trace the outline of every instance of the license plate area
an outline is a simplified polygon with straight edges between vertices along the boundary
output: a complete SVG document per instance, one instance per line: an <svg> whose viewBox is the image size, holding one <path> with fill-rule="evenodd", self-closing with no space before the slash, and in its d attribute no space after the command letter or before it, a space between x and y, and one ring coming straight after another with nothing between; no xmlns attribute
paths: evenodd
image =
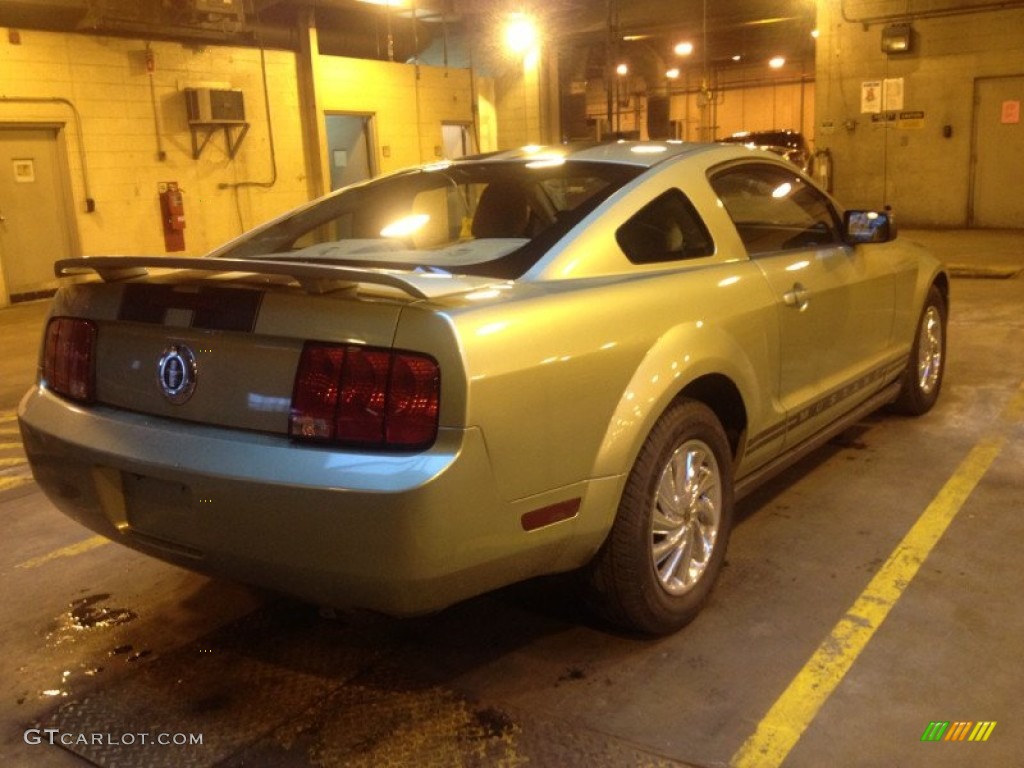
<svg viewBox="0 0 1024 768"><path fill-rule="evenodd" d="M147 476L124 472L122 476L122 484L129 527L136 531L176 541L189 542L196 529L197 518L193 493L188 486Z"/></svg>

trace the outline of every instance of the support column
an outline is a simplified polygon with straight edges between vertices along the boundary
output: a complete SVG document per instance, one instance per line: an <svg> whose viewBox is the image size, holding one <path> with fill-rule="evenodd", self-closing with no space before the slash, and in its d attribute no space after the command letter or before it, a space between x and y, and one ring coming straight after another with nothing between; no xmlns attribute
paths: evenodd
<svg viewBox="0 0 1024 768"><path fill-rule="evenodd" d="M330 174L327 155L327 142L324 112L319 96L319 49L314 7L303 9L300 17L298 34L300 43L298 58L299 97L306 162L307 184L310 200L328 193Z"/></svg>

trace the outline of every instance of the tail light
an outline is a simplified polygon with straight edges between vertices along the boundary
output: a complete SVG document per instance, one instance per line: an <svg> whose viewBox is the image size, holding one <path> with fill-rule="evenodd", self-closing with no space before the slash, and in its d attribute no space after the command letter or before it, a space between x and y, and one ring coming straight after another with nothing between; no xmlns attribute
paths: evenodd
<svg viewBox="0 0 1024 768"><path fill-rule="evenodd" d="M404 450L425 448L436 439L439 410L440 374L437 362L428 356L371 347L307 342L303 349L296 376L291 405L289 433L293 439Z"/></svg>
<svg viewBox="0 0 1024 768"><path fill-rule="evenodd" d="M77 318L57 317L51 319L46 330L43 354L42 384L53 392L81 402L91 402L95 400L95 360L97 329L93 322Z"/></svg>

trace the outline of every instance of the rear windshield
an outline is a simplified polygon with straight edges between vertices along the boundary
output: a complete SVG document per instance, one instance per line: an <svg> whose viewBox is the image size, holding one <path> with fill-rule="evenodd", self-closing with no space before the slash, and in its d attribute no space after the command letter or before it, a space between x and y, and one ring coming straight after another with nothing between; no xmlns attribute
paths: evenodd
<svg viewBox="0 0 1024 768"><path fill-rule="evenodd" d="M217 256L225 257L269 257L273 259L481 275L510 279L519 277L591 210L643 169L607 163L528 163L497 161L489 163L457 164L400 173L337 192L248 237Z"/></svg>

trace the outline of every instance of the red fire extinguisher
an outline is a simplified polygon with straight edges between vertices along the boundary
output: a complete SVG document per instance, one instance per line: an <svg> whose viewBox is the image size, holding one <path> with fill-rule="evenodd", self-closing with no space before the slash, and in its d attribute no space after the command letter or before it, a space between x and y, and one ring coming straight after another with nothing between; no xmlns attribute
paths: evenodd
<svg viewBox="0 0 1024 768"><path fill-rule="evenodd" d="M177 182L161 182L158 187L165 244L165 249L169 252L179 252L185 250L184 230L186 225L182 191L178 186Z"/></svg>

